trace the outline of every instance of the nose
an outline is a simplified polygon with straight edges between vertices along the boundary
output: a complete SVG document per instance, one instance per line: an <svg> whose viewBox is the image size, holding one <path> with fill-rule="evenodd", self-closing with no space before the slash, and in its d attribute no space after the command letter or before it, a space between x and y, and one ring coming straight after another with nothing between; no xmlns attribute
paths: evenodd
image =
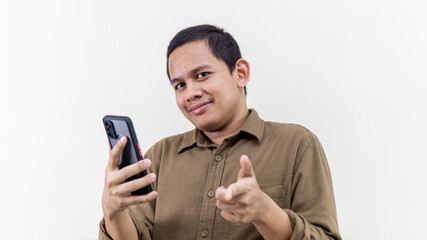
<svg viewBox="0 0 427 240"><path fill-rule="evenodd" d="M203 92L199 84L195 83L187 83L186 90L186 101L188 101L188 102L196 100L202 97L203 93Z"/></svg>

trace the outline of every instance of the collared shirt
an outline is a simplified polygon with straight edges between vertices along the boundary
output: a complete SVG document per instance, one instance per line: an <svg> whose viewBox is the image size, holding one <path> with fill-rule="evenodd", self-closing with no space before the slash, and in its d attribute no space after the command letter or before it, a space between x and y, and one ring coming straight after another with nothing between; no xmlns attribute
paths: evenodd
<svg viewBox="0 0 427 240"><path fill-rule="evenodd" d="M238 225L227 221L221 215L221 210L216 207L215 190L221 186L228 186L236 181L240 166L239 157L244 154L250 159L260 188L278 204L289 216L293 230L292 239L341 239L338 229L336 210L330 171L324 152L317 137L307 129L298 125L262 121L255 110L250 110L250 114L237 134L225 139L221 145L215 145L200 131L196 129L182 134L166 138L157 143L147 152L146 157L152 160L151 172L158 174L152 188L159 193L154 201L129 207L128 211L136 227L140 239L168 240L173 239L263 239L252 223ZM104 221L101 221L99 239L111 239L106 231Z"/></svg>

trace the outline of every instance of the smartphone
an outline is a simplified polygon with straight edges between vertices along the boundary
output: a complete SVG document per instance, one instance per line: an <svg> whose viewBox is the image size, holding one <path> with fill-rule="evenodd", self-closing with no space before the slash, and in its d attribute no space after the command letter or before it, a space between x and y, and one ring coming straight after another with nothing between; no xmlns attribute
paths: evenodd
<svg viewBox="0 0 427 240"><path fill-rule="evenodd" d="M118 166L120 170L125 167L138 162L143 159L143 156L135 132L132 122L130 118L126 116L120 116L108 115L103 118L103 122L107 135L111 148L112 150L121 137L126 136L128 141L120 156ZM142 188L131 193L133 195L143 195L147 194L152 191L151 184L147 186ZM147 175L147 171L145 170L125 180L129 181L140 178Z"/></svg>

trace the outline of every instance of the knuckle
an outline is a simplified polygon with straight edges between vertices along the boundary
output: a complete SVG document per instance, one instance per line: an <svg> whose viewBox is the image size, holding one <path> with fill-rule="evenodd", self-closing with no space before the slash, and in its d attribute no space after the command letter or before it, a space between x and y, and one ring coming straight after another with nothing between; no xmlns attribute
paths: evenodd
<svg viewBox="0 0 427 240"><path fill-rule="evenodd" d="M119 194L118 190L116 189L112 189L110 192L111 195L114 196L118 196Z"/></svg>
<svg viewBox="0 0 427 240"><path fill-rule="evenodd" d="M117 143L110 153L110 158L117 158L118 156L122 151L124 147L124 146L121 145L123 144Z"/></svg>
<svg viewBox="0 0 427 240"><path fill-rule="evenodd" d="M112 158L116 158L114 157L118 154L116 154L117 150L116 146L110 151L109 156L110 160L112 160Z"/></svg>
<svg viewBox="0 0 427 240"><path fill-rule="evenodd" d="M140 199L136 198L132 200L131 203L132 205L136 205L140 203L141 202L142 202Z"/></svg>
<svg viewBox="0 0 427 240"><path fill-rule="evenodd" d="M120 170L118 173L119 177L123 179L127 178L128 174L129 176L130 174L129 168L126 167L121 169Z"/></svg>
<svg viewBox="0 0 427 240"><path fill-rule="evenodd" d="M240 215L236 215L236 223L239 224L244 224L245 223L243 217Z"/></svg>
<svg viewBox="0 0 427 240"><path fill-rule="evenodd" d="M248 199L245 198L241 199L241 200L239 204L243 207L247 207L249 204L249 203Z"/></svg>
<svg viewBox="0 0 427 240"><path fill-rule="evenodd" d="M124 206L125 204L125 203L124 199L121 198L117 200L118 205L120 206Z"/></svg>
<svg viewBox="0 0 427 240"><path fill-rule="evenodd" d="M144 183L147 185L152 183L150 182L154 182L153 181L150 174L147 174L147 175L143 177L144 181Z"/></svg>
<svg viewBox="0 0 427 240"><path fill-rule="evenodd" d="M111 178L106 178L105 181L105 186L108 188L110 188L114 186L114 184Z"/></svg>
<svg viewBox="0 0 427 240"><path fill-rule="evenodd" d="M135 204L140 204L151 200L151 197L149 195L145 195L143 196L139 197L141 198L136 199Z"/></svg>
<svg viewBox="0 0 427 240"><path fill-rule="evenodd" d="M139 185L137 181L131 181L130 183L129 181L129 186L127 190L129 191L133 191L138 189L139 187Z"/></svg>
<svg viewBox="0 0 427 240"><path fill-rule="evenodd" d="M150 179L146 176L145 176L141 178L140 178L135 181L136 183L134 184L137 184L137 187L140 188L145 186L151 183L149 180Z"/></svg>

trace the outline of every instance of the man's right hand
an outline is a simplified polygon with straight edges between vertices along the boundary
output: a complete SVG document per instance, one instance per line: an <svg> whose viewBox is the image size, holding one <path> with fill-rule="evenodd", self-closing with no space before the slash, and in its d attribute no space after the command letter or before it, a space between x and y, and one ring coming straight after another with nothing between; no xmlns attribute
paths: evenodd
<svg viewBox="0 0 427 240"><path fill-rule="evenodd" d="M127 137L122 137L111 151L110 148L110 154L105 173L105 182L102 199L102 206L105 220L112 219L116 216L121 215L129 206L151 201L157 196L157 192L153 191L146 195L138 196L131 195L132 192L150 184L156 179L156 175L153 173L148 174L144 177L127 182L125 180L134 175L144 170L151 165L151 161L147 159L142 160L135 164L119 169L118 164L120 155L126 145L127 141Z"/></svg>

